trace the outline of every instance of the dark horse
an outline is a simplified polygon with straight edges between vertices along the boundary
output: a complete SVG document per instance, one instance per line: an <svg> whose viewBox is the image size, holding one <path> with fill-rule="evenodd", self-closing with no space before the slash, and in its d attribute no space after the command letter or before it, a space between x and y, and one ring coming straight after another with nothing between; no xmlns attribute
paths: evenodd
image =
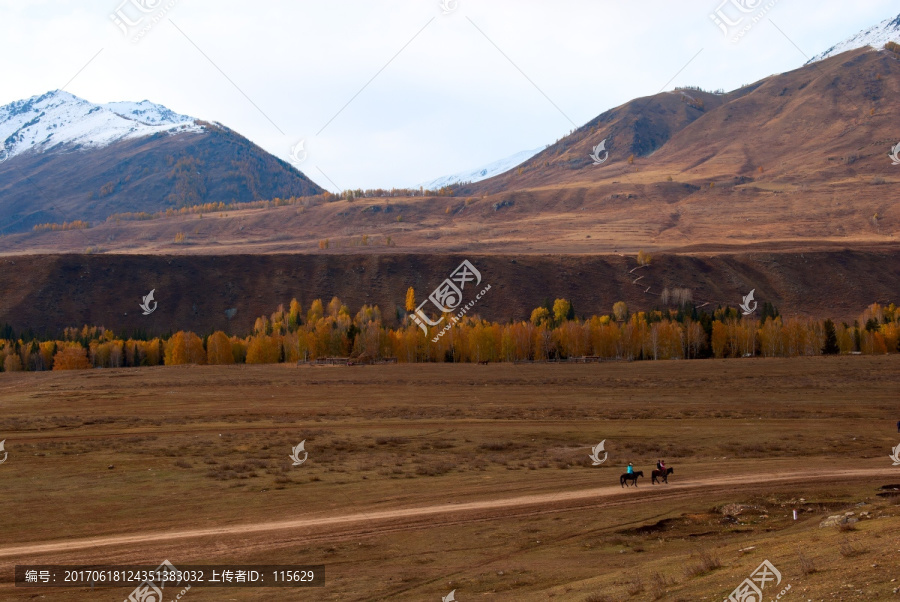
<svg viewBox="0 0 900 602"><path fill-rule="evenodd" d="M651 474L651 483L656 485L658 477L662 482L668 484L667 477L674 472L673 468L669 467L664 472L661 470L653 470Z"/></svg>
<svg viewBox="0 0 900 602"><path fill-rule="evenodd" d="M637 478L640 476L644 476L642 471L637 471L632 474L625 473L621 475L620 479L620 483L624 488L626 481L632 481L635 487L637 487Z"/></svg>

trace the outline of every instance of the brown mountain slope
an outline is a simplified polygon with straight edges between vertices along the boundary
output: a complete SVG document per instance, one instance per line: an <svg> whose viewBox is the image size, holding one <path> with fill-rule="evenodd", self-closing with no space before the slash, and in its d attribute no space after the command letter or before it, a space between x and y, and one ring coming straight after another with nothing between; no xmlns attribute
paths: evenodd
<svg viewBox="0 0 900 602"><path fill-rule="evenodd" d="M859 49L764 80L721 96L680 89L636 100L602 115L523 164L520 173L514 171L463 188L459 193L476 195L501 190L529 189L593 183L600 186L639 170L663 182L669 176L707 181L722 180L822 184L852 177L865 170L887 175L891 165L887 154L899 135L895 124L900 111L900 57L891 52ZM611 158L601 166L594 166L588 156L593 146L605 139ZM633 154L635 161L630 167L627 159Z"/></svg>
<svg viewBox="0 0 900 602"><path fill-rule="evenodd" d="M885 303L900 300L900 249L891 252L861 251L786 253L744 253L721 256L660 255L649 268L636 269L635 259L618 256L502 255L248 255L212 256L65 255L4 257L0 263L0 323L8 323L18 330L30 328L39 333L86 324L103 325L119 333L142 329L153 335L186 328L204 334L220 328L232 333L248 333L258 315L267 315L296 296L306 310L313 299L337 296L355 312L362 304L378 304L388 324L402 314L406 291L411 285L422 300L464 259L470 259L491 289L473 311L484 318L499 321L528 319L531 309L557 297L570 298L578 316L610 312L614 301L625 300L633 311L663 307L659 295L665 287L689 287L696 305L736 307L752 288L759 303L772 302L785 314L835 318L852 322L867 305L875 301ZM145 317L138 307L142 297L155 288L156 311Z"/></svg>
<svg viewBox="0 0 900 602"><path fill-rule="evenodd" d="M723 104L726 96L692 89L682 89L674 92L639 98L605 112L525 162L521 167L528 175L522 178L516 170L463 188L466 193L479 194L523 187L529 188L552 185L593 166L593 161L588 155L603 139L610 158L605 164L621 163L631 155L638 157L650 156L669 141L673 136L712 109Z"/></svg>

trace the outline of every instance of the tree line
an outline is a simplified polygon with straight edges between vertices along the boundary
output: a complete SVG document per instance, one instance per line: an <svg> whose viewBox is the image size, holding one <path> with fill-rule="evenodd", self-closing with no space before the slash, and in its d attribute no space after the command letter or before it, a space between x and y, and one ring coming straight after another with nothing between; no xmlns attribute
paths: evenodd
<svg viewBox="0 0 900 602"><path fill-rule="evenodd" d="M336 296L326 304L316 299L305 311L296 299L267 316L257 317L251 335L239 336L217 331L204 336L188 331L152 338L138 331L127 338L101 326L64 329L60 337L17 336L8 325L0 328L0 367L6 372L194 364L254 364L311 361L334 356L362 362L393 358L400 362L496 362L561 360L586 357L625 360L649 360L742 357L752 356L785 357L830 354L883 354L900 352L900 310L895 306L869 305L852 324L801 317L782 317L773 305L764 306L759 316L742 316L736 308L722 307L704 313L688 302L675 309L631 312L623 301L615 304L609 314L578 318L569 300L557 299L533 310L530 319L501 324L472 316L458 321L436 342L399 312L393 326L387 325L378 306L363 305L354 315ZM415 307L415 292L410 288L406 298L407 311Z"/></svg>

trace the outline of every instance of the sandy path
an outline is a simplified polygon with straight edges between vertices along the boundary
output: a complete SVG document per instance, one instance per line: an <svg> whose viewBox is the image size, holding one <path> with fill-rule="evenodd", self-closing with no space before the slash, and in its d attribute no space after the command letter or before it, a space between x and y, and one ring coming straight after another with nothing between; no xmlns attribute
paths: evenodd
<svg viewBox="0 0 900 602"><path fill-rule="evenodd" d="M853 470L822 470L800 474L795 472L762 473L687 480L660 487L650 486L648 477L638 489L631 488L627 491L614 486L489 499L464 503L446 502L442 504L319 517L249 523L222 527L163 532L105 536L0 548L0 558L4 557L61 552L109 546L115 546L225 535L237 535L302 528L335 526L356 523L369 523L402 519L519 507L538 506L556 503L629 495L634 496L632 503L639 504L671 493L707 489L720 489L732 486L769 483L808 482L831 480L869 480L880 477L894 477L900 480L900 469L894 468Z"/></svg>

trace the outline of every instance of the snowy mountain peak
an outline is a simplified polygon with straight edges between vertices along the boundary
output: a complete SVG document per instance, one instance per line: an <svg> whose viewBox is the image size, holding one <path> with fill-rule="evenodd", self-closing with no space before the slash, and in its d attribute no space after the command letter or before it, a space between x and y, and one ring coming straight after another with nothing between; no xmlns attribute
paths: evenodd
<svg viewBox="0 0 900 602"><path fill-rule="evenodd" d="M900 14L896 17L888 18L876 25L863 30L810 59L806 64L817 62L844 52L869 46L879 50L889 41L900 43Z"/></svg>
<svg viewBox="0 0 900 602"><path fill-rule="evenodd" d="M102 147L124 139L138 138L160 133L200 132L203 128L193 118L176 113L163 106L145 100L140 102L115 102L102 105L92 103L65 91L55 90L41 95L13 102L0 108L0 158L5 159L28 151L43 152L61 146Z"/></svg>
<svg viewBox="0 0 900 602"><path fill-rule="evenodd" d="M541 147L537 149L522 151L511 156L491 163L476 169L445 176L418 185L427 190L438 190L446 186L462 183L474 183L506 172L521 164L547 147Z"/></svg>

